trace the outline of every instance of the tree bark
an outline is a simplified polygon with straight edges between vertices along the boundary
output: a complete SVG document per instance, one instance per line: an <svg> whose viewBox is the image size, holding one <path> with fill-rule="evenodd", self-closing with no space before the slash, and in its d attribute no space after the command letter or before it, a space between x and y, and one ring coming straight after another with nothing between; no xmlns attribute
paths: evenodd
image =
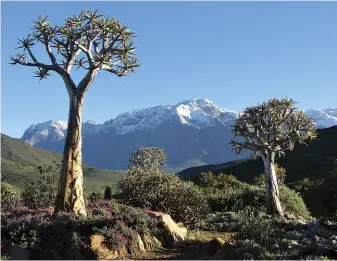
<svg viewBox="0 0 337 261"><path fill-rule="evenodd" d="M265 171L266 175L266 187L267 209L267 214L283 216L283 211L281 206L279 192L274 162L274 155L272 152L268 152L263 154L262 158L264 162Z"/></svg>
<svg viewBox="0 0 337 261"><path fill-rule="evenodd" d="M67 136L63 154L62 170L60 178L58 191L55 208L55 213L60 211L71 212L77 215L82 215L86 216L86 212L83 193L83 182L82 159L82 106L84 98L84 94L78 90L75 90L70 93L70 101Z"/></svg>

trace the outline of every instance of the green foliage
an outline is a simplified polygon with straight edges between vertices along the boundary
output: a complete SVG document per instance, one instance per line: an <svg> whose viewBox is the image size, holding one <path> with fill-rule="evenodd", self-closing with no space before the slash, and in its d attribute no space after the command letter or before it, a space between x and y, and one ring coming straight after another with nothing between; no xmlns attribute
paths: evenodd
<svg viewBox="0 0 337 261"><path fill-rule="evenodd" d="M199 177L199 180L197 180L197 184L201 187L210 187L218 189L222 189L225 187L229 186L233 186L238 183L238 181L234 175L221 173L215 175L210 171L206 173L201 173Z"/></svg>
<svg viewBox="0 0 337 261"><path fill-rule="evenodd" d="M208 212L208 208L207 203L202 194L194 185L192 182L184 182L176 175L163 172L157 169L145 169L138 167L130 167L126 172L123 178L119 181L120 197L123 202L138 207L147 208L153 210L163 211L171 215L174 220L183 222L186 224L194 224L200 221Z"/></svg>
<svg viewBox="0 0 337 261"><path fill-rule="evenodd" d="M337 212L337 206L336 202L337 196L337 189L336 191L337 183L337 168L336 168L330 172L330 174L323 178L319 179L311 180L307 178L301 181L294 182L289 185L290 187L301 194L306 204L314 216L320 217L324 217L335 216Z"/></svg>
<svg viewBox="0 0 337 261"><path fill-rule="evenodd" d="M285 168L281 167L279 167L277 163L274 165L277 179L277 181L279 185L283 185L285 182L286 172ZM266 176L265 172L259 175L260 176L255 176L253 180L253 183L259 186L265 185L266 183Z"/></svg>
<svg viewBox="0 0 337 261"><path fill-rule="evenodd" d="M12 204L13 203L20 200L20 191L17 187L10 184L6 182L1 181L1 206L2 210L9 208Z"/></svg>
<svg viewBox="0 0 337 261"><path fill-rule="evenodd" d="M209 172L201 176L200 180L208 182L202 182L200 188L204 195L213 213L214 212L234 212L248 210L266 212L266 195L265 182L260 182L264 185L259 186L251 185L229 178L222 178L221 186L217 180L217 176ZM301 216L304 218L310 217L310 213L307 209L305 204L299 193L295 192L284 185L281 185L279 189L280 191L280 198L282 206L286 212L292 213L297 216ZM226 175L222 175L222 177L226 177Z"/></svg>
<svg viewBox="0 0 337 261"><path fill-rule="evenodd" d="M99 188L95 188L93 192L91 192L87 198L89 202L94 202L92 203L100 201L103 199L103 195L100 189Z"/></svg>
<svg viewBox="0 0 337 261"><path fill-rule="evenodd" d="M60 175L59 170L59 166L55 167L49 166L40 167L37 168L39 172L39 176L38 176L37 180L30 180L26 185L23 190L22 195L23 204L28 207L33 209L37 209L46 207L50 206L54 206L58 187L58 182Z"/></svg>
<svg viewBox="0 0 337 261"><path fill-rule="evenodd" d="M159 168L164 166L166 162L167 158L166 153L165 155L164 150L158 147L143 147L138 150L132 153L130 160L129 160L132 165L133 166L143 168Z"/></svg>
<svg viewBox="0 0 337 261"><path fill-rule="evenodd" d="M303 199L299 193L291 189L284 185L279 187L280 197L281 204L285 211L293 214L296 216L300 216L306 219L311 217L310 216L310 212L309 212Z"/></svg>
<svg viewBox="0 0 337 261"><path fill-rule="evenodd" d="M237 227L240 237L245 238L251 239L253 238L257 241L261 241L266 240L270 236L273 231L273 221L272 219L268 219L260 215L254 215L254 213L248 210L238 211L238 218L236 222Z"/></svg>

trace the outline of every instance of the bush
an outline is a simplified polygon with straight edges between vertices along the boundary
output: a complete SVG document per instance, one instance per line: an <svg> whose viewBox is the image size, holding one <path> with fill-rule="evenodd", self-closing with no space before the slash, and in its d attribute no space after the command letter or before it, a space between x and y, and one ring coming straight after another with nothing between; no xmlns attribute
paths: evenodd
<svg viewBox="0 0 337 261"><path fill-rule="evenodd" d="M260 186L252 185L238 181L235 179L226 178L226 175L222 174L222 182L219 182L216 176L209 172L203 175L199 180L201 185L201 189L213 213L214 212L235 212L247 209L253 210L259 212L266 212L266 195L265 182L259 182ZM284 210L297 216L301 216L304 218L310 217L310 213L307 209L305 204L299 193L295 192L284 185L279 186L281 204Z"/></svg>
<svg viewBox="0 0 337 261"><path fill-rule="evenodd" d="M306 219L311 217L310 216L310 212L309 212L303 199L299 193L291 189L284 185L279 187L281 205L285 211L293 214L296 216L300 216Z"/></svg>
<svg viewBox="0 0 337 261"><path fill-rule="evenodd" d="M60 175L58 165L56 168L51 166L43 166L45 167L38 166L39 175L37 180L30 180L26 185L23 190L22 195L23 204L28 207L34 209L44 208L49 206L53 206L55 203L58 187L58 182Z"/></svg>
<svg viewBox="0 0 337 261"><path fill-rule="evenodd" d="M262 241L268 239L268 238L273 232L273 220L271 219L267 219L264 217L260 215L256 215L252 213L253 212L246 210L242 210L244 211L239 211L237 216L238 216L236 223L236 227L239 233L240 238L244 238L253 239L257 241Z"/></svg>
<svg viewBox="0 0 337 261"><path fill-rule="evenodd" d="M124 246L130 254L136 248L137 238L137 234L142 235L155 235L157 232L157 223L155 219L151 219L148 215L138 210L131 207L121 205L113 201L101 201L94 203L88 203L87 208L88 217L77 217L68 213L57 213L53 218L45 208L37 211L25 207L13 210L13 212L8 214L2 214L1 223L1 233L2 237L10 242L26 248L31 251L31 259L95 259L95 253L92 253L88 247L89 243L89 239L91 235L98 234L105 237L104 243L111 249L116 250ZM2 250L6 254L7 249L6 245ZM56 258L55 253L59 256Z"/></svg>
<svg viewBox="0 0 337 261"><path fill-rule="evenodd" d="M10 209L13 205L20 201L20 191L17 187L10 184L6 182L1 181L1 206L2 210Z"/></svg>
<svg viewBox="0 0 337 261"><path fill-rule="evenodd" d="M207 214L209 209L206 201L202 194L192 182L182 181L177 175L165 173L156 168L148 168L146 169L134 166L128 169L123 177L118 184L120 191L119 197L124 203L143 208L160 211L163 211L169 214L177 221L183 222L188 225L196 224Z"/></svg>

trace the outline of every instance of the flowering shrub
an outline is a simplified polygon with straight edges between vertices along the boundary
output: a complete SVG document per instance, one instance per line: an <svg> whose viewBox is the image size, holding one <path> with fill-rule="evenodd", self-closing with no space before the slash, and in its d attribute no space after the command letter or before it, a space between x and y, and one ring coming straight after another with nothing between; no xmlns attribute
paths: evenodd
<svg viewBox="0 0 337 261"><path fill-rule="evenodd" d="M73 259L72 253L82 253L80 259L95 259L95 253L88 251L88 239L91 235L98 234L102 235L105 239L104 243L111 249L117 250L124 246L131 253L136 246L137 240L137 234L152 234L156 233L156 221L150 218L145 214L133 208L121 205L113 201L101 201L94 203L88 203L87 207L88 217L77 217L67 213L57 213L54 218L51 214L54 210L52 206L47 207L36 211L23 206L14 210L10 213L3 213L1 220L1 233L3 237L13 243L31 250L31 259L41 259L40 254L43 253L43 259L55 259L55 253L58 253L62 259Z"/></svg>

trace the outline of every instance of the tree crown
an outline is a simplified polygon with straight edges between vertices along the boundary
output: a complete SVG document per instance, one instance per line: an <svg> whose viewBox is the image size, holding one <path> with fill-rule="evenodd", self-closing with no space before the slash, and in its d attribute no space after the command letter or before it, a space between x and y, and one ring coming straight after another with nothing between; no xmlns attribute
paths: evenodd
<svg viewBox="0 0 337 261"><path fill-rule="evenodd" d="M233 128L233 137L231 143L238 156L245 150L250 150L254 152L261 153L272 152L276 155L284 155L285 150L293 150L296 141L306 144L304 140L317 138L313 120L305 115L303 112L298 110L294 107L295 103L292 99L284 98L286 99L273 99L253 107L247 107L237 120Z"/></svg>
<svg viewBox="0 0 337 261"><path fill-rule="evenodd" d="M81 11L79 15L66 18L64 24L59 26L52 26L47 17L39 16L33 23L32 33L28 34L27 38L19 39L19 45L17 49L22 49L22 53L18 53L15 57L11 57L12 65L18 64L33 67L37 67L36 76L41 79L45 79L50 75L48 71L54 71L64 77L68 76L73 66L85 69L91 72L101 70L109 72L121 77L134 72L134 68L139 66L138 60L134 53L135 49L133 46L134 33L129 30L127 26L122 24L114 18L104 17L98 14L98 10L94 11L90 9L87 11ZM50 60L49 64L41 63L35 56L31 50L39 44L42 44L48 55Z"/></svg>
<svg viewBox="0 0 337 261"><path fill-rule="evenodd" d="M165 154L164 150L158 147L144 147L132 153L130 160L130 162L133 166L137 167L146 168L159 168L165 166L167 158L166 154Z"/></svg>

